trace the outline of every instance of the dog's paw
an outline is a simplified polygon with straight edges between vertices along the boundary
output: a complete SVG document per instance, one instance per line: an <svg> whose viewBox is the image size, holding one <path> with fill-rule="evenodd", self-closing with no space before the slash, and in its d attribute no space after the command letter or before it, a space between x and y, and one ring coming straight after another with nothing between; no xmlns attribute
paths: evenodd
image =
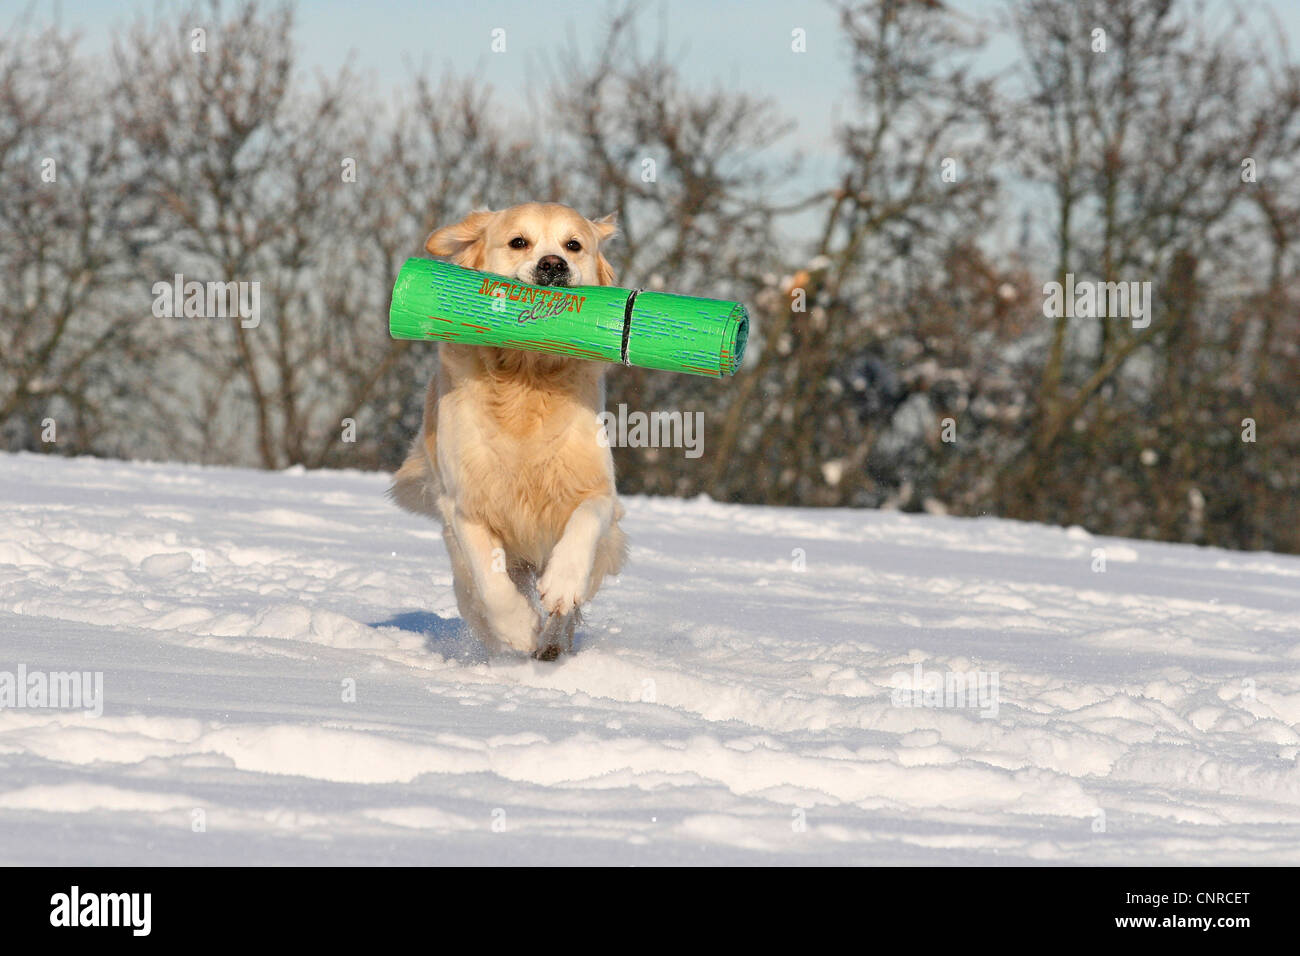
<svg viewBox="0 0 1300 956"><path fill-rule="evenodd" d="M508 612L494 615L491 622L494 636L503 644L517 651L528 653L535 651L543 620L528 603L521 603Z"/></svg>
<svg viewBox="0 0 1300 956"><path fill-rule="evenodd" d="M557 549L552 555L543 574L537 583L538 593L543 608L549 613L567 614L579 605L587 590L590 572L590 560L584 560L582 556L573 555Z"/></svg>

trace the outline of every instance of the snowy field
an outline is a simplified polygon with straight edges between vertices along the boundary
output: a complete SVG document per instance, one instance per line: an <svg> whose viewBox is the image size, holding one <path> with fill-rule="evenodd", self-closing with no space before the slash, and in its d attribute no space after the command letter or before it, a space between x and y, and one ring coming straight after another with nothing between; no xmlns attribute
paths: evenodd
<svg viewBox="0 0 1300 956"><path fill-rule="evenodd" d="M461 630L438 528L388 504L384 475L332 472L264 472L0 454L0 681L72 671L102 674L102 715L13 702L0 711L0 862L12 864L835 863L1300 863L1300 559L1093 537L1080 529L867 511L790 510L659 499L628 499L632 562L591 608L574 656L552 664L486 656ZM907 691L920 678L954 683L952 699ZM985 696L959 699L954 681L977 684Z"/></svg>

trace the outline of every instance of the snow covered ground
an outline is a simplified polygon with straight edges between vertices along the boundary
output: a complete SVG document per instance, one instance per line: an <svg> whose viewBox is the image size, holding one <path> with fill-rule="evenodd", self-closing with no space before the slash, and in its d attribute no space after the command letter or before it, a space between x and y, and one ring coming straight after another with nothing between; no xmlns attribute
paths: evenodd
<svg viewBox="0 0 1300 956"><path fill-rule="evenodd" d="M1300 863L1300 558L1096 538L1079 529L865 511L790 510L659 499L628 500L632 562L591 608L575 656L552 664L485 656L460 627L438 528L387 503L384 475L331 472L263 472L0 454L0 692L5 673L103 672L102 715L30 705L0 709L0 863L256 863ZM986 678L976 700L907 694L919 671L923 681Z"/></svg>

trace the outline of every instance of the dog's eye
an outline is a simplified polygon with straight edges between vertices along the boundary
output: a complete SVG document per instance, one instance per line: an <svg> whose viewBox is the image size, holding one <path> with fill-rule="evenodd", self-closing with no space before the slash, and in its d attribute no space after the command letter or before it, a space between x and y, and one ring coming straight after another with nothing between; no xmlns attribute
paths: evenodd
<svg viewBox="0 0 1300 956"><path fill-rule="evenodd" d="M517 236L509 241L509 246L514 249L522 249L527 248L528 244L527 240L521 236Z"/></svg>
<svg viewBox="0 0 1300 956"><path fill-rule="evenodd" d="M570 251L575 253L581 251L582 247L581 243L576 239L572 239L566 243L565 248Z"/></svg>

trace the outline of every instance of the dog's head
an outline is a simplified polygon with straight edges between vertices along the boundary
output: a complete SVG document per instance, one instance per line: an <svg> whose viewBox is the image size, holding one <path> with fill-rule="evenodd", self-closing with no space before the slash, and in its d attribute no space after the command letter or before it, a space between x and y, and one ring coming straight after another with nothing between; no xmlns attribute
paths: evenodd
<svg viewBox="0 0 1300 956"><path fill-rule="evenodd" d="M495 211L475 211L458 223L438 229L426 240L426 249L435 256L447 257L456 264L497 274L531 284L565 286L614 284L615 278L612 268L600 251L600 243L614 234L616 228L613 215L597 221L589 220L567 206L551 203L529 203Z"/></svg>

